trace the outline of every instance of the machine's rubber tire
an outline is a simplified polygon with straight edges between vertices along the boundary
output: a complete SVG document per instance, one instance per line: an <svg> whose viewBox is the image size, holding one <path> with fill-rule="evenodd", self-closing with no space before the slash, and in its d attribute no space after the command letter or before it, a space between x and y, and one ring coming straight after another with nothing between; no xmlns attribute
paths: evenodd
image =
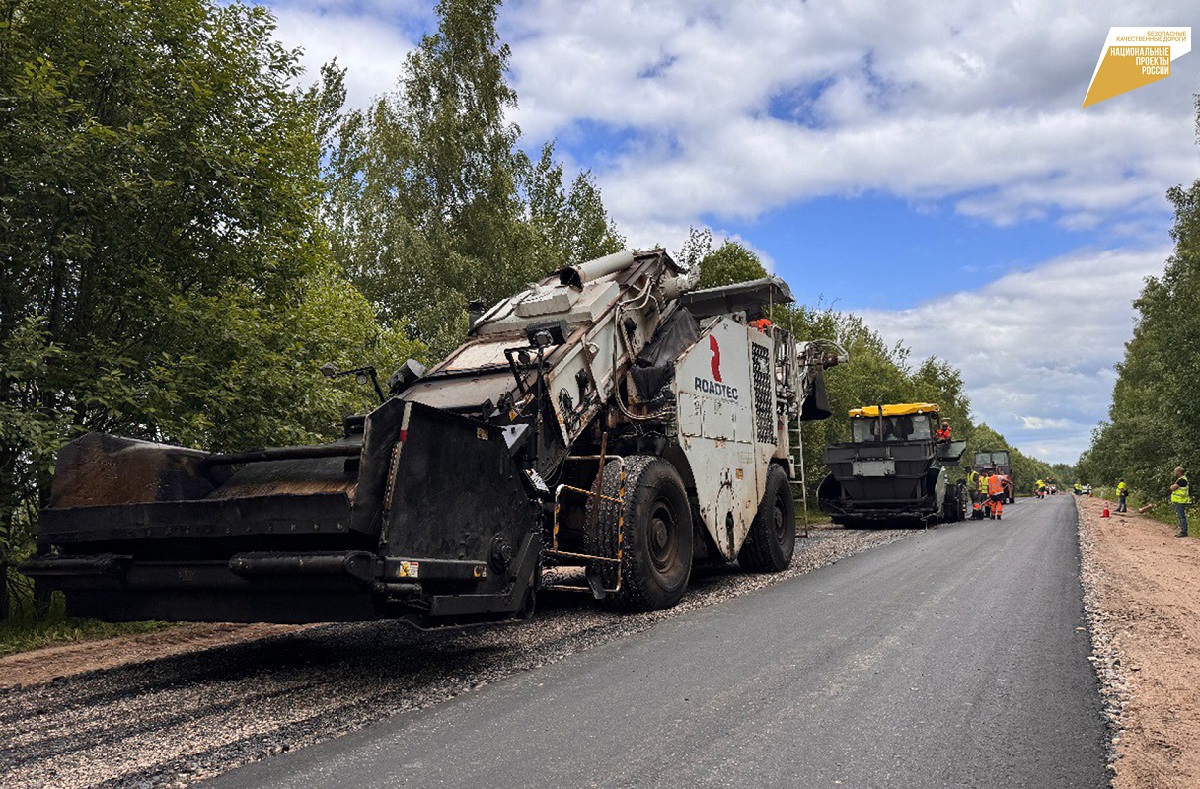
<svg viewBox="0 0 1200 789"><path fill-rule="evenodd" d="M655 456L639 455L624 458L624 463L607 463L597 489L608 499L591 498L586 512L590 549L600 555L616 556L620 533L624 535L618 592L607 595L606 603L623 611L644 611L671 608L678 603L686 591L691 571L693 548L693 521L687 494L682 478L671 463ZM616 568L610 565L599 571L606 588L613 588L619 579ZM610 499L621 499L623 490L625 504Z"/></svg>
<svg viewBox="0 0 1200 789"><path fill-rule="evenodd" d="M955 487L953 495L948 492L945 498L943 509L944 515L943 522L948 523L955 523L963 520L965 513L962 497L964 494L960 488Z"/></svg>
<svg viewBox="0 0 1200 789"><path fill-rule="evenodd" d="M794 503L790 492L788 476L779 465L771 464L768 471L766 490L746 539L738 554L738 562L743 569L752 572L780 572L788 568L793 557L796 538Z"/></svg>

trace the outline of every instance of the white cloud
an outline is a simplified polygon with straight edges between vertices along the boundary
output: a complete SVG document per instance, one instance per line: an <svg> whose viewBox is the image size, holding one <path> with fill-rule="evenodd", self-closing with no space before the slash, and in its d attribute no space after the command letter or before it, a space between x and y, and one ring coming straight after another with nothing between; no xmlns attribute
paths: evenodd
<svg viewBox="0 0 1200 789"><path fill-rule="evenodd" d="M1061 214L1063 227L1094 227L1119 214L1125 222L1110 233L1136 227L1135 216L1163 215L1165 187L1200 173L1194 153L1191 92L1196 89L1195 68L1180 60L1172 78L1083 111L1081 102L1109 25L1138 18L1187 20L1194 15L1193 3L1098 2L1081 11L1064 4L889 3L885 14L873 3L716 2L579 0L570 4L532 0L506 7L502 20L514 36L513 64L522 105L515 117L533 138L567 135L583 120L626 131L629 143L596 174L623 228L664 222L683 226L699 215L744 219L789 202L820 195L851 195L875 188L911 199L953 198L960 212L1001 225Z"/></svg>
<svg viewBox="0 0 1200 789"><path fill-rule="evenodd" d="M1034 416L1025 416L1015 415L1022 427L1028 430L1061 429L1071 427L1078 424L1066 419L1057 419L1045 418Z"/></svg>
<svg viewBox="0 0 1200 789"><path fill-rule="evenodd" d="M935 355L951 361L961 369L976 416L1006 435L1016 445L1050 461L1073 462L1088 443L1091 426L1105 417L1115 378L1113 366L1121 358L1135 318L1131 302L1138 295L1146 276L1159 273L1170 250L1164 247L1143 252L1111 252L1079 253L1053 260L1031 270L1009 274L976 291L961 292L902 311L872 310L859 314L890 342L903 341L919 356Z"/></svg>
<svg viewBox="0 0 1200 789"><path fill-rule="evenodd" d="M1080 252L911 310L865 314L891 339L904 338L920 354L937 354L961 367L980 415L1030 451L1052 460L1072 460L1086 444L1088 427L1103 416L1133 315L1130 305L1145 275L1162 269L1166 187L1200 177L1193 123L1200 59L1196 51L1173 63L1171 78L1082 110L1084 94L1109 26L1116 24L1190 24L1195 0L1099 0L1080 7L1048 1L983 4L966 0L812 3L783 0L572 0L509 0L500 10L501 37L512 46L513 81L521 102L514 115L530 145L557 137L568 169L591 167L619 228L636 248L659 244L678 250L690 225L731 226L810 198L880 192L901 197L921 211L939 210L948 203L958 214L1003 227L1035 219L1092 236L1091 244L1143 250L1122 252ZM421 32L431 29L432 0L283 0L273 3L285 44L305 46L309 71L335 56L346 66L352 106L393 88L405 55ZM1030 260L1015 246L1008 259L1025 270ZM597 149L597 129L612 142Z"/></svg>
<svg viewBox="0 0 1200 789"><path fill-rule="evenodd" d="M594 172L619 225L634 243L678 243L699 217L736 222L806 198L879 190L918 202L950 199L959 213L1003 226L1053 216L1066 229L1100 228L1107 234L1144 238L1149 218L1162 222L1165 187L1197 176L1191 93L1197 89L1196 68L1181 58L1172 78L1083 110L1084 93L1109 25L1139 19L1186 21L1195 14L1192 2L1095 2L1082 11L1062 3L895 2L882 14L877 4L856 0L836 4L754 0L731 4L720 0L574 0L517 0L500 7L501 34L512 46L513 80L521 101L514 116L532 142L559 137L565 153L584 128L600 126L617 134L616 150L574 150ZM309 74L335 55L348 69L349 103L355 107L392 88L415 37L432 24L432 0L280 0L273 4L282 41L304 47ZM666 226L684 233L668 240L652 235Z"/></svg>
<svg viewBox="0 0 1200 789"><path fill-rule="evenodd" d="M321 65L336 58L340 66L347 69L345 80L348 107L366 107L373 98L394 89L406 56L415 44L405 36L403 27L395 20L412 17L426 4L411 0L396 2L370 2L352 7L334 2L299 1L272 3L272 10L277 20L277 37L288 46L303 48L302 64L305 68L304 83L316 82Z"/></svg>

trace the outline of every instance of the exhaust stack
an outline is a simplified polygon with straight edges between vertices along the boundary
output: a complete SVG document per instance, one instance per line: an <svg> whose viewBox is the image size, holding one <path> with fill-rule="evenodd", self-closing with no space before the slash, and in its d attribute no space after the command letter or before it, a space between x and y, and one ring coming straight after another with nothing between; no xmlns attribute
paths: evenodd
<svg viewBox="0 0 1200 789"><path fill-rule="evenodd" d="M635 261L635 254L629 250L623 250L570 267L563 268L558 272L561 283L581 290L584 284L625 269L632 265Z"/></svg>

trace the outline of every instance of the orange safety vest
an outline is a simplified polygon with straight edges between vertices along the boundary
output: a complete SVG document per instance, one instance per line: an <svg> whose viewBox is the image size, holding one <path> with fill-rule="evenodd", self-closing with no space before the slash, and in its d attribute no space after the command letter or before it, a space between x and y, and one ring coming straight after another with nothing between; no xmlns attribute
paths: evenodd
<svg viewBox="0 0 1200 789"><path fill-rule="evenodd" d="M936 431L936 436L937 440L942 441L949 441L951 436L951 432L950 428L941 428Z"/></svg>
<svg viewBox="0 0 1200 789"><path fill-rule="evenodd" d="M988 492L993 495L1001 493L1004 491L1004 475L996 474L988 478Z"/></svg>

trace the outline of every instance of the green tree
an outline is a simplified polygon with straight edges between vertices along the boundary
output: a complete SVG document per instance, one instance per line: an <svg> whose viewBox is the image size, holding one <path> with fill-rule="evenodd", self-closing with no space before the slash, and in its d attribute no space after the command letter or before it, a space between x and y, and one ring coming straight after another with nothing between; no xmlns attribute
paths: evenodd
<svg viewBox="0 0 1200 789"><path fill-rule="evenodd" d="M758 255L738 242L727 240L720 247L707 253L700 261L700 277L699 288L713 288L767 277L767 273Z"/></svg>
<svg viewBox="0 0 1200 789"><path fill-rule="evenodd" d="M575 264L621 250L625 247L625 239L618 232L602 201L600 192L590 172L580 172L567 188L564 183L563 167L554 157L554 143L545 143L538 162L526 171L523 180L528 203L528 220L535 234L535 257L548 262L553 267Z"/></svg>
<svg viewBox="0 0 1200 789"><path fill-rule="evenodd" d="M436 7L440 27L409 54L397 93L381 97L367 110L348 113L342 124L339 147L332 158L333 188L329 208L336 257L385 320L402 322L408 332L446 350L465 329L465 309L470 298L497 299L537 273L526 255L532 236L522 225L519 174L526 161L516 148L520 129L505 119L505 113L516 106L516 95L505 81L510 49L498 40L495 0L441 0Z"/></svg>
<svg viewBox="0 0 1200 789"><path fill-rule="evenodd" d="M317 217L322 195L320 134L338 97L318 89L299 93L290 88L300 73L296 55L273 40L273 22L266 10L205 0L8 0L0 13L0 370L0 558L9 562L26 547L47 490L52 459L60 444L90 429L219 448L292 441L326 432L360 394L322 385L315 365L374 355L382 361L419 348L385 347L393 338L377 326L367 303L334 271Z"/></svg>
<svg viewBox="0 0 1200 789"><path fill-rule="evenodd" d="M475 298L493 303L561 265L615 251L625 243L611 223L591 174L581 173L565 188L561 165L553 160L553 145L546 144L536 165L518 147L520 129L505 119L518 97L506 81L510 50L495 33L497 0L442 0L437 4L438 31L424 37L407 60L397 93L381 97L366 111L347 113L340 126L338 143L329 160L332 186L326 211L336 258L386 322L399 322L410 335L431 342L439 353L456 346L466 327L466 305Z"/></svg>
<svg viewBox="0 0 1200 789"><path fill-rule="evenodd" d="M941 417L949 420L952 426L952 435L955 440L968 440L974 427L970 417L970 401L965 390L965 384L960 371L948 362L937 357L929 357L921 362L911 376L915 391L915 401L937 402Z"/></svg>
<svg viewBox="0 0 1200 789"><path fill-rule="evenodd" d="M679 252L675 256L677 262L689 268L700 267L702 260L713 251L713 234L710 228L705 227L699 228L692 226L689 230L689 234Z"/></svg>
<svg viewBox="0 0 1200 789"><path fill-rule="evenodd" d="M1194 439L1200 429L1200 412L1191 405L1200 382L1200 355L1196 352L1200 337L1200 316L1194 308L1200 296L1200 179L1189 187L1173 186L1166 194L1176 209L1171 234L1175 246L1160 276L1148 277L1140 296L1134 303L1138 318L1117 373L1108 420L1096 427L1088 450L1081 456L1078 466L1080 479L1094 485L1110 486L1123 477L1139 497L1164 498L1174 465L1194 470L1200 466L1200 452ZM1200 100L1197 102L1197 124L1200 129Z"/></svg>

